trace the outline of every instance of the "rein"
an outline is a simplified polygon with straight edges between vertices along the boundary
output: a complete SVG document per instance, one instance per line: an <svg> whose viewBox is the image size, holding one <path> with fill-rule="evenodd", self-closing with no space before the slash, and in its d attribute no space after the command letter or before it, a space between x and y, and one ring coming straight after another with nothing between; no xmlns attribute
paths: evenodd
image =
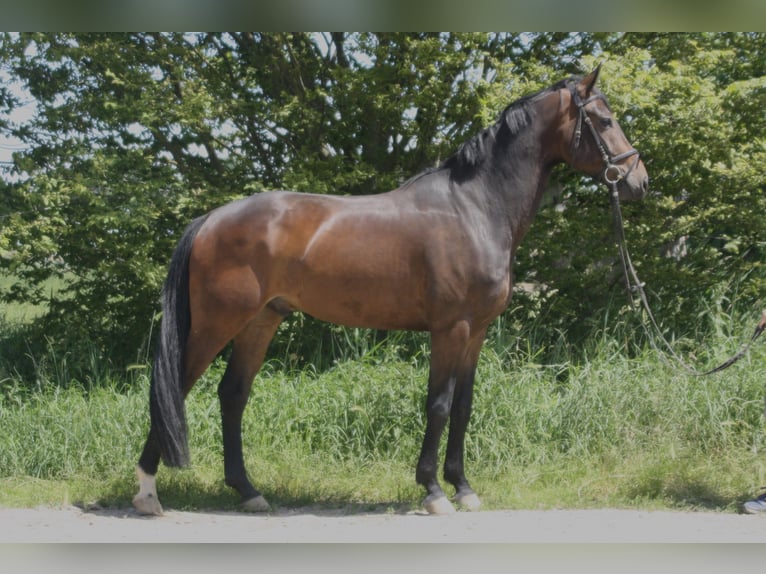
<svg viewBox="0 0 766 574"><path fill-rule="evenodd" d="M689 366L675 351L662 333L651 311L644 289L645 283L641 282L632 263L626 244L623 221L617 188L617 182L610 183L611 189L610 195L613 213L614 225L625 281L631 301L634 305L633 292L638 293L640 301L652 325L658 334L661 341L680 365L690 374L696 376L704 376L716 373L724 370L740 360L749 350L752 345L766 328L766 320L762 320L756 327L751 337L738 352L716 367L706 371L700 371ZM650 343L656 348L654 338L650 336Z"/></svg>
<svg viewBox="0 0 766 574"><path fill-rule="evenodd" d="M574 102L578 109L578 114L573 143L575 149L579 146L582 134L582 124L585 123L592 135L604 162L604 169L601 175L602 179L611 188L610 197L612 208L614 225L625 281L631 303L635 305L634 293L636 293L652 325L658 334L661 341L676 361L689 373L695 376L705 376L725 370L743 357L766 328L766 313L756 328L749 341L735 354L715 368L705 371L700 371L689 366L676 352L664 336L654 317L644 290L645 283L641 282L633 265L627 248L617 186L620 181L628 176L638 164L639 152L634 148L616 155L612 155L607 145L593 125L592 121L585 110L587 104L601 97L598 93L583 101L575 89L571 91ZM624 174L618 163L634 155L637 157ZM644 326L653 347L659 351L649 330Z"/></svg>

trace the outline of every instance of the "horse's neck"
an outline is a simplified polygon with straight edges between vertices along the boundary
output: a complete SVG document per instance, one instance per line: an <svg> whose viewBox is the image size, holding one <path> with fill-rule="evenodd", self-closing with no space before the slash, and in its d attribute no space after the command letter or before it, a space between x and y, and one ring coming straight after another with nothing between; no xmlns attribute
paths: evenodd
<svg viewBox="0 0 766 574"><path fill-rule="evenodd" d="M514 251L529 229L539 209L552 169L553 165L545 163L538 145L521 142L514 142L502 154L509 159L486 172L483 177L483 192L486 197L487 216L497 226L505 226L512 239Z"/></svg>
<svg viewBox="0 0 766 574"><path fill-rule="evenodd" d="M540 205L547 186L551 171L551 168L540 166L537 174L532 182L524 182L518 189L518 198L515 204L516 209L511 216L511 225L514 235L514 243L517 245L526 234L539 210Z"/></svg>

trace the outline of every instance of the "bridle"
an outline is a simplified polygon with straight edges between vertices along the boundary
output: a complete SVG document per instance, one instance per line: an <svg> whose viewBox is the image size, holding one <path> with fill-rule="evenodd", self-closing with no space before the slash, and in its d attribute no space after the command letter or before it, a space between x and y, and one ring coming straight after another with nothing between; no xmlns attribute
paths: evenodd
<svg viewBox="0 0 766 574"><path fill-rule="evenodd" d="M585 108L591 102L604 99L601 94L595 94L585 100L581 99L576 89L570 88L573 100L578 110L578 116L573 139L573 146L575 150L579 147L582 134L582 124L585 123L592 135L604 163L602 178L606 184L616 188L617 183L629 175L639 163L640 156L635 147L616 155L612 154L608 146L594 126ZM624 173L618 164L635 155L635 159Z"/></svg>
<svg viewBox="0 0 766 574"><path fill-rule="evenodd" d="M625 282L632 305L636 304L632 294L637 293L649 320L670 353L686 371L695 376L703 376L719 372L729 367L743 357L755 341L766 329L766 313L749 340L737 353L718 366L706 371L699 371L691 367L678 355L664 336L651 311L644 289L645 283L641 282L632 263L626 245L624 228L619 200L618 183L629 175L638 164L640 157L638 151L632 147L628 150L616 155L612 154L607 144L595 128L585 108L591 102L603 98L602 94L595 94L583 101L574 87L570 87L571 94L578 111L578 116L573 139L573 150L577 150L581 142L583 122L588 127L604 163L601 179L611 188L611 201L613 210L614 224ZM618 164L635 155L634 160L624 173ZM649 330L646 329L651 345L659 351Z"/></svg>
<svg viewBox="0 0 766 574"><path fill-rule="evenodd" d="M584 100L579 95L575 87L570 85L570 93L578 111L578 115L572 145L575 152L581 143L583 122L588 127L604 163L604 168L601 176L603 180L611 189L610 197L613 211L614 225L623 271L625 282L632 303L634 305L633 294L637 292L650 319L661 336L661 332L655 321L650 309L643 287L644 283L639 280L626 246L624 228L619 201L618 183L630 174L638 164L640 157L639 152L631 146L629 150L616 155L612 154L608 146L594 126L585 108L590 103L596 100L604 100L603 96L597 93ZM618 164L635 155L635 159L624 173Z"/></svg>

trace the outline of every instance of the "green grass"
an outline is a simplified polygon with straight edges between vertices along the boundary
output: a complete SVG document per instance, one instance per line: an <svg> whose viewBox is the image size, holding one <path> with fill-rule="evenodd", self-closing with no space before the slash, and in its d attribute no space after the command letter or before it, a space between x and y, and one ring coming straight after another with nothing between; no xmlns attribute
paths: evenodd
<svg viewBox="0 0 766 574"><path fill-rule="evenodd" d="M12 324L24 324L29 322L45 313L49 306L45 303L35 304L29 303L16 303L12 305L6 305L0 306L0 322ZM41 290L51 298L60 297L62 292L66 285L66 280L59 278L50 278L43 282ZM14 276L4 273L0 273L0 290L5 291L10 289L20 280Z"/></svg>
<svg viewBox="0 0 766 574"><path fill-rule="evenodd" d="M744 360L722 374L702 379L687 375L650 350L629 358L615 337L598 341L579 358L548 366L523 353L498 351L496 343L487 346L479 366L473 416L466 441L468 473L486 508L584 508L588 507L701 508L734 511L766 481L766 466L763 412L764 350L758 344ZM426 362L422 353L408 359L378 347L355 359L342 360L323 372L291 369L273 360L257 376L244 422L245 457L254 483L276 507L319 505L355 510L416 508L423 496L413 477L424 426ZM0 388L0 506L55 505L82 502L127 507L135 491L134 469L148 426L148 369L135 369L121 378L104 372L85 382L56 378L67 376L54 359L38 361L48 369L33 386L7 377ZM195 387L187 402L193 468L177 472L161 467L157 481L164 506L181 509L235 509L238 497L223 484L221 432L215 387L225 365L218 361ZM736 349L736 340L722 336L710 350L711 363Z"/></svg>

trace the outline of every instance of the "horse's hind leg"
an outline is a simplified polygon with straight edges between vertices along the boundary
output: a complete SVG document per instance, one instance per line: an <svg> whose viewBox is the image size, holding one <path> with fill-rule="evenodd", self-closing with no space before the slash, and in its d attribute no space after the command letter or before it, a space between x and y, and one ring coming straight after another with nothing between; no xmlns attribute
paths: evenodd
<svg viewBox="0 0 766 574"><path fill-rule="evenodd" d="M163 515L163 510L157 495L156 482L156 476L161 458L160 446L156 434L156 429L152 424L136 469L136 473L139 484L139 491L133 499L133 504L140 515ZM185 398L194 384L229 340L232 334L209 327L202 329L204 335L191 335L186 352L186 377L182 384L182 393Z"/></svg>
<svg viewBox="0 0 766 574"><path fill-rule="evenodd" d="M139 514L146 515L154 515L159 516L163 514L163 510L158 498L155 479L161 456L159 444L154 434L155 430L153 426L150 430L136 469L136 473L139 484L139 491L133 499L133 504Z"/></svg>
<svg viewBox="0 0 766 574"><path fill-rule="evenodd" d="M221 408L224 454L225 483L238 491L242 499L244 509L250 511L264 511L269 509L269 505L262 495L252 485L247 475L243 458L241 430L242 417L248 399L254 376L261 367L269 344L283 316L267 307L258 314L234 339L232 352L224 375L218 387L218 392Z"/></svg>

